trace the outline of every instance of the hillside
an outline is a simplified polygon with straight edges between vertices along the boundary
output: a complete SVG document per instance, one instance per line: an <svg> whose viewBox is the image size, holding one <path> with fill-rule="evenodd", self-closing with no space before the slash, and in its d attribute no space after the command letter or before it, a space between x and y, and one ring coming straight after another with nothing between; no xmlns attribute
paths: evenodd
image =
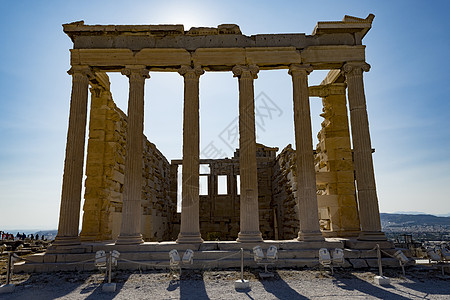
<svg viewBox="0 0 450 300"><path fill-rule="evenodd" d="M408 214L398 214L382 213L380 214L382 226L383 228L396 227L422 226L439 226L450 227L450 217L438 217L433 215L423 214L414 214L416 215Z"/></svg>

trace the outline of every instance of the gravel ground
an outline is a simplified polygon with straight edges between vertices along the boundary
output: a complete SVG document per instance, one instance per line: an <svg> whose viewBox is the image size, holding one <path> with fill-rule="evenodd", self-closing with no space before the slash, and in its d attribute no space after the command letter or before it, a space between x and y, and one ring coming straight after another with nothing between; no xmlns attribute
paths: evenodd
<svg viewBox="0 0 450 300"><path fill-rule="evenodd" d="M260 280L256 270L246 270L244 278L250 280L250 289L243 291L237 291L234 287L234 281L238 279L240 275L237 271L204 271L184 270L180 278L178 274L165 271L130 272L122 271L113 272L113 282L117 283L116 293L105 293L101 291L105 276L98 272L67 272L32 274L14 274L13 281L16 286L15 292L8 294L0 294L0 299L290 299L401 299L450 299L450 279L439 274L441 270L414 267L408 269L406 278L401 277L397 270L385 269L385 275L391 277L391 285L384 287L373 284L374 273L366 271L361 272L338 269L332 277L329 272L314 270L277 270L273 279ZM6 282L3 274L0 278L1 283Z"/></svg>

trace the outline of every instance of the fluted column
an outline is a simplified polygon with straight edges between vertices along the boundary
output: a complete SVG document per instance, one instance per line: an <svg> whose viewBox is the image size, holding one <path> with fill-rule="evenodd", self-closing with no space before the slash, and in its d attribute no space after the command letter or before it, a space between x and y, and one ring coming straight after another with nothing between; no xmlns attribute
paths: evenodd
<svg viewBox="0 0 450 300"><path fill-rule="evenodd" d="M87 108L89 77L93 77L93 74L88 66L73 66L68 72L72 77L72 88L68 131L67 136L66 152L64 168L60 214L58 232L53 245L57 246L62 245L70 245L79 244L80 240L78 235L79 229L79 223L82 183L84 154L87 114Z"/></svg>
<svg viewBox="0 0 450 300"><path fill-rule="evenodd" d="M130 66L122 70L122 74L129 78L128 124L126 146L125 172L121 231L115 244L138 244L143 242L141 231L141 203L142 181L143 155L143 132L144 110L144 83L146 78L149 78L148 70L143 66Z"/></svg>
<svg viewBox="0 0 450 300"><path fill-rule="evenodd" d="M257 242L262 241L262 237L259 226L258 189L256 151L255 120L254 93L253 80L257 78L257 74L260 69L256 66L242 66L238 65L232 69L234 77L238 77L239 81L239 143L240 181L241 185L240 206L240 230L237 240L239 242Z"/></svg>
<svg viewBox="0 0 450 300"><path fill-rule="evenodd" d="M180 231L177 241L179 243L202 243L203 241L201 237L199 225L199 78L205 71L200 67L182 66L178 71L184 78L184 108L183 131L183 147L182 180L182 206Z"/></svg>
<svg viewBox="0 0 450 300"><path fill-rule="evenodd" d="M361 230L358 240L386 240L385 234L381 232L381 227L379 210L376 189L372 156L372 152L366 103L363 79L363 71L370 71L370 65L364 62L351 62L343 65L343 71L345 75L348 89L348 96L354 156L354 165L356 177L358 195Z"/></svg>
<svg viewBox="0 0 450 300"><path fill-rule="evenodd" d="M320 231L316 187L316 181L313 152L312 139L312 134L308 85L307 75L314 69L309 65L297 65L291 65L288 73L292 76L293 88L294 117L296 148L297 182L297 197L299 212L300 229L298 235L298 240L305 241L322 241L324 239Z"/></svg>

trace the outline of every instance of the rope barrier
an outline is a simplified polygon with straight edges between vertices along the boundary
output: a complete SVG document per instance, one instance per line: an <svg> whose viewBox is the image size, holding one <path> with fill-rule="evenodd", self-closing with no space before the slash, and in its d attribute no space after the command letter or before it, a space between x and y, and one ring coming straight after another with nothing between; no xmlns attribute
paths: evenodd
<svg viewBox="0 0 450 300"><path fill-rule="evenodd" d="M241 251L236 251L236 252L221 258L210 261L204 262L206 263L210 263L220 261L234 256L241 253L239 252Z"/></svg>
<svg viewBox="0 0 450 300"><path fill-rule="evenodd" d="M168 268L172 267L172 265L160 264L153 264L140 261L141 262L137 261L129 260L124 258L120 258L118 261L128 262L131 263L148 266L155 267L159 267ZM239 252L241 251L237 251L233 253L223 257L209 261L203 263L202 266L204 266L208 264L220 261L233 257L241 253ZM86 260L74 262L65 262L64 264L68 265L81 264L95 261L95 259L86 259ZM14 257L18 259L33 263L36 263L36 261L31 260L24 257L21 257L14 253L13 256ZM253 256L249 253L245 253L244 251L244 254L246 254L250 256Z"/></svg>
<svg viewBox="0 0 450 300"><path fill-rule="evenodd" d="M79 264L89 262L93 262L96 260L94 259L90 259L86 260L77 262L65 263L70 265L75 264Z"/></svg>

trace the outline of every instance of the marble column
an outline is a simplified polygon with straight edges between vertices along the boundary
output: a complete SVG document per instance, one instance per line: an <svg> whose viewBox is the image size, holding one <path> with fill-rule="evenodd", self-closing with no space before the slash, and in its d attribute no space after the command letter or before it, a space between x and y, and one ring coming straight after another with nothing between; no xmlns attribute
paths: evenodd
<svg viewBox="0 0 450 300"><path fill-rule="evenodd" d="M234 77L238 77L239 81L239 151L241 194L240 197L240 229L237 240L239 242L257 242L262 241L262 237L259 227L258 189L256 153L255 118L254 93L253 80L257 78L257 74L260 69L256 66L245 66L237 65L232 69Z"/></svg>
<svg viewBox="0 0 450 300"><path fill-rule="evenodd" d="M289 73L292 77L293 87L293 95L294 117L296 148L297 186L297 197L299 212L300 229L298 235L298 240L303 241L323 241L324 239L321 233L319 224L318 207L316 189L316 179L313 153L312 136L308 84L307 76L314 69L309 65L299 65L295 64L290 66Z"/></svg>
<svg viewBox="0 0 450 300"><path fill-rule="evenodd" d="M67 136L66 152L63 179L59 222L57 235L53 244L54 246L71 245L75 245L80 243L80 239L78 235L79 227L81 197L84 155L87 114L88 91L89 79L94 76L91 70L88 66L73 66L68 72L72 77L72 88L68 131Z"/></svg>
<svg viewBox="0 0 450 300"><path fill-rule="evenodd" d="M199 225L199 78L205 71L200 67L182 66L178 71L184 78L184 108L183 131L183 147L182 180L182 206L180 232L178 236L177 243L202 243L203 241L201 237Z"/></svg>
<svg viewBox="0 0 450 300"><path fill-rule="evenodd" d="M348 91L348 96L354 156L354 165L356 177L361 228L361 232L358 239L363 240L387 240L381 229L380 217L376 189L372 156L372 150L369 129L368 117L367 113L363 79L363 71L370 71L370 65L364 62L348 62L343 67L343 71L345 75Z"/></svg>
<svg viewBox="0 0 450 300"><path fill-rule="evenodd" d="M144 87L145 79L149 77L149 71L143 66L130 66L122 70L122 74L127 76L129 80L128 122L126 146L125 171L121 229L116 244L138 244L143 242L141 231L141 219L142 211L141 204L142 182L143 156L143 137L144 109Z"/></svg>

